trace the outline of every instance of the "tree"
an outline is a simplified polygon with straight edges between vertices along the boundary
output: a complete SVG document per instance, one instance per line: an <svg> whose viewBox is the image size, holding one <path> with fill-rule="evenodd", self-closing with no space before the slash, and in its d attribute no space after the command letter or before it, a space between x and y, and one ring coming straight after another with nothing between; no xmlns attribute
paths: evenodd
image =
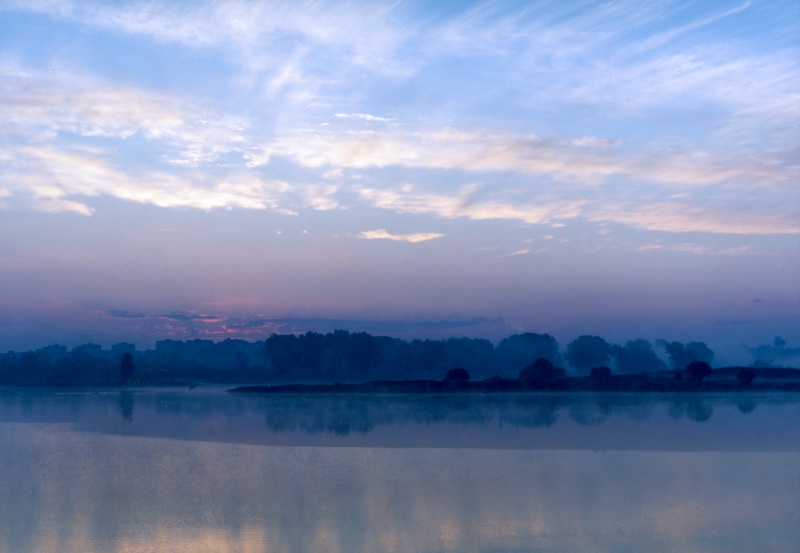
<svg viewBox="0 0 800 553"><path fill-rule="evenodd" d="M611 369L606 366L600 366L598 367L594 367L591 369L590 376L592 378L598 379L603 378L607 378L611 376Z"/></svg>
<svg viewBox="0 0 800 553"><path fill-rule="evenodd" d="M673 369L680 370L684 368L689 364L695 361L703 361L710 364L713 361L714 353L704 342L690 342L685 345L676 341L671 342L659 341L659 343L663 345L669 356Z"/></svg>
<svg viewBox="0 0 800 553"><path fill-rule="evenodd" d="M561 360L558 344L554 337L548 334L524 333L510 336L502 340L498 345L496 349L498 360L505 369L515 371L536 359L542 358L548 360L555 365L561 365Z"/></svg>
<svg viewBox="0 0 800 553"><path fill-rule="evenodd" d="M373 336L364 332L350 334L348 344L344 354L346 365L346 380L351 381L364 380L379 363L381 359L381 354L378 342Z"/></svg>
<svg viewBox="0 0 800 553"><path fill-rule="evenodd" d="M576 372L583 374L588 373L592 368L607 365L610 360L610 356L611 346L601 337L589 335L582 335L568 344L565 358Z"/></svg>
<svg viewBox="0 0 800 553"><path fill-rule="evenodd" d="M463 337L459 338L449 338L444 343L446 352L447 366L454 367L462 367L469 371L473 376L489 376L488 371L496 366L495 347L489 340Z"/></svg>
<svg viewBox="0 0 800 553"><path fill-rule="evenodd" d="M618 371L624 373L632 373L648 371L657 371L666 369L665 363L658 358L649 341L642 339L628 341L624 347L620 346L613 346L611 354L615 359Z"/></svg>
<svg viewBox="0 0 800 553"><path fill-rule="evenodd" d="M470 378L469 372L463 368L454 368L449 370L448 370L444 377L444 381L449 382L468 382Z"/></svg>
<svg viewBox="0 0 800 553"><path fill-rule="evenodd" d="M756 361L752 366L761 367L779 367L785 362L796 363L798 358L800 358L800 348L796 347L787 347L787 341L777 335L773 341L772 345L765 344L754 348L747 348L754 357Z"/></svg>
<svg viewBox="0 0 800 553"><path fill-rule="evenodd" d="M753 380L757 377L756 373L753 369L749 368L743 368L737 372L736 376L741 386L747 387L751 385Z"/></svg>
<svg viewBox="0 0 800 553"><path fill-rule="evenodd" d="M124 352L122 356L120 362L120 372L122 379L123 383L128 383L133 375L135 370L134 360L132 354L128 352Z"/></svg>
<svg viewBox="0 0 800 553"><path fill-rule="evenodd" d="M563 376L564 371L555 367L553 363L549 360L544 358L539 358L534 363L523 368L519 374L519 380L526 384L546 382L554 380Z"/></svg>
<svg viewBox="0 0 800 553"><path fill-rule="evenodd" d="M690 380L698 383L713 373L711 367L707 362L701 361L695 361L686 366L685 372L686 372Z"/></svg>

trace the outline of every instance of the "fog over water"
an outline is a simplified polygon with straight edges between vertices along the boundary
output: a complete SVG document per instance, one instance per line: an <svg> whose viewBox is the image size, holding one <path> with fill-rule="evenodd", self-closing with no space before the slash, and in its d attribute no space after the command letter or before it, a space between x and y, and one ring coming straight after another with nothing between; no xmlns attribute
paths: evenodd
<svg viewBox="0 0 800 553"><path fill-rule="evenodd" d="M328 397L246 398L200 389L188 393L165 390L98 392L7 391L0 394L0 537L0 551L117 551L414 552L641 551L791 551L798 541L800 504L800 404L797 397L774 395L703 398L700 408L691 396L639 398L614 394L599 399L540 394L535 398Z"/></svg>

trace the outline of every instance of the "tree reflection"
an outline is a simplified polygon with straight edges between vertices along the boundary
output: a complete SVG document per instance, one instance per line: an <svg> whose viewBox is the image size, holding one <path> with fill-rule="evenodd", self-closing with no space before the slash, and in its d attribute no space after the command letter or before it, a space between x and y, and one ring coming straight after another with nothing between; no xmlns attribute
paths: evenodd
<svg viewBox="0 0 800 553"><path fill-rule="evenodd" d="M705 422L711 419L714 411L710 402L704 398L693 395L684 396L682 395L673 399L669 406L668 413L671 418L676 419L680 419L684 417L696 422Z"/></svg>
<svg viewBox="0 0 800 553"><path fill-rule="evenodd" d="M757 403L754 398L750 397L741 397L736 402L737 409L744 414L748 414L754 411L757 407Z"/></svg>
<svg viewBox="0 0 800 553"><path fill-rule="evenodd" d="M688 419L698 422L705 422L709 420L713 414L713 408L709 403L698 398L690 401L687 404L686 411Z"/></svg>
<svg viewBox="0 0 800 553"><path fill-rule="evenodd" d="M120 391L118 399L119 403L119 409L123 419L129 421L133 421L134 402L134 398L133 394L129 391Z"/></svg>

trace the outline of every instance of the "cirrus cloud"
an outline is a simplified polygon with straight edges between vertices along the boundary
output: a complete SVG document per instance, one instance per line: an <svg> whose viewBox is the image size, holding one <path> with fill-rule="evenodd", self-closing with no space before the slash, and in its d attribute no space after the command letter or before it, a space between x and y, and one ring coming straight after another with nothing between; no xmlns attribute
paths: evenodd
<svg viewBox="0 0 800 553"><path fill-rule="evenodd" d="M399 234L394 234L384 229L377 229L375 230L363 231L359 233L359 238L370 240L379 239L383 239L393 241L398 241L412 243L417 243L431 240L443 237L445 235L441 233L421 233Z"/></svg>

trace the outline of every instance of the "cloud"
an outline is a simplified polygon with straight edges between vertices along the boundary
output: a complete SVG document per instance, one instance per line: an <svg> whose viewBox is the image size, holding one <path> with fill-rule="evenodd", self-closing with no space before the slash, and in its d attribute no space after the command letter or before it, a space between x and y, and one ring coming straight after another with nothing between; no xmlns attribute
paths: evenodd
<svg viewBox="0 0 800 553"><path fill-rule="evenodd" d="M336 113L335 117L339 118L354 119L359 119L368 121L385 122L389 122L394 120L390 118L381 117L369 114L361 113L348 114L344 113Z"/></svg>
<svg viewBox="0 0 800 553"><path fill-rule="evenodd" d="M225 318L215 315L201 313L194 311L174 311L169 313L157 314L146 314L124 310L109 310L100 312L113 318L132 319L158 319L184 322L188 323L192 322L215 323L221 322Z"/></svg>
<svg viewBox="0 0 800 553"><path fill-rule="evenodd" d="M721 249L708 246L704 246L688 243L668 244L658 243L639 246L637 249L641 251L672 251L685 253L700 254L738 255L752 253L752 248L748 246Z"/></svg>
<svg viewBox="0 0 800 553"><path fill-rule="evenodd" d="M273 153L291 158L302 165L310 167L335 166L361 169L399 166L415 168L454 169L465 171L510 171L537 174L560 175L592 181L599 176L625 172L625 166L605 155L577 149L552 138L545 138L535 135L518 135L510 133L444 129L437 131L413 132L398 130L381 132L370 130L321 133L317 130L278 137L273 147Z"/></svg>
<svg viewBox="0 0 800 553"><path fill-rule="evenodd" d="M186 322L218 323L224 321L223 317L212 315L199 313L191 311L177 311L172 313L156 315L157 318Z"/></svg>
<svg viewBox="0 0 800 553"><path fill-rule="evenodd" d="M275 154L285 156L306 167L340 167L357 169L399 167L478 172L511 172L541 176L584 185L602 184L616 178L643 180L664 184L674 184L690 187L724 184L752 187L755 181L768 186L789 188L795 181L799 164L790 149L758 153L720 153L698 150L666 150L650 152L626 151L605 151L616 142L612 140L586 136L569 141L562 138L489 131L445 129L440 131L422 132L364 130L360 131L327 132L311 131L278 137L272 147Z"/></svg>
<svg viewBox="0 0 800 553"><path fill-rule="evenodd" d="M429 214L444 218L466 218L475 220L506 219L518 220L532 224L545 223L558 218L570 219L578 216L584 201L563 201L522 204L517 204L496 200L475 200L470 197L471 188L468 188L458 195L427 193L412 185L405 185L398 188L386 189L362 188L358 190L361 196L374 206L403 213L422 214Z"/></svg>
<svg viewBox="0 0 800 553"><path fill-rule="evenodd" d="M157 42L181 44L193 48L222 50L242 67L251 82L263 83L265 74L273 93L309 79L316 80L312 73L328 60L335 59L339 68L365 68L373 72L388 75L407 74L412 64L410 59L397 54L420 32L416 25L407 24L401 6L377 2L322 2L301 6L283 2L222 2L202 1L177 5L147 2L119 5L114 4L87 6L80 2L64 0L60 2L19 3L20 7L101 29L147 37Z"/></svg>
<svg viewBox="0 0 800 553"><path fill-rule="evenodd" d="M109 316L117 318L134 319L141 319L149 317L144 314L134 312L130 312L125 310L110 310L104 312Z"/></svg>
<svg viewBox="0 0 800 553"><path fill-rule="evenodd" d="M573 139L570 143L574 146L592 148L604 148L619 145L620 141L618 141L591 136L584 136L577 139Z"/></svg>
<svg viewBox="0 0 800 553"><path fill-rule="evenodd" d="M263 180L252 174L241 174L215 179L199 174L184 177L160 171L144 171L138 174L130 174L111 166L94 152L72 152L53 149L19 148L14 168L0 177L0 181L14 187L19 195L31 195L30 203L37 209L53 212L72 211L86 215L92 214L92 209L83 202L66 198L71 197L89 198L104 195L135 202L155 205L161 207L188 207L205 210L224 208L257 209L271 209L288 213L293 211L282 207L283 200L300 188L291 189L286 182ZM325 207L325 197L331 188L309 192L307 200Z"/></svg>
<svg viewBox="0 0 800 553"><path fill-rule="evenodd" d="M587 220L599 223L617 223L640 229L667 232L700 232L724 234L800 234L800 222L792 211L768 213L724 206L709 206L676 201L665 201L649 205L615 204L610 202L587 213Z"/></svg>
<svg viewBox="0 0 800 553"><path fill-rule="evenodd" d="M245 97L256 88L273 97L263 117L244 107L241 113L209 113L205 101L124 85L79 71L31 71L0 57L0 116L6 124L0 144L0 206L23 205L50 212L93 213L92 197L107 196L165 207L267 209L295 215L301 209L328 210L352 207L350 199L401 213L476 220L497 219L556 224L575 218L669 232L797 234L796 183L800 170L794 145L774 133L752 134L742 146L748 123L794 129L798 120L796 48L738 41L723 28L715 39L696 37L690 30L746 15L745 5L727 11L711 5L690 16L668 3L645 7L633 1L584 9L538 4L521 9L481 4L432 16L409 5L371 3L317 3L299 8L280 3L198 2L189 7L157 3L87 5L68 1L15 5L85 26L148 38L156 44L177 43L240 65L226 83ZM697 115L702 107L704 131L666 141L649 128L652 118ZM572 133L521 131L551 112L587 114L586 123ZM470 69L475 88L431 95L452 62L460 60ZM385 118L385 96L399 86L420 87L427 103L389 110ZM339 119L392 124L348 128L349 124L318 126L332 114ZM488 183L483 194L447 190L475 180ZM605 130L635 127L639 134ZM473 121L489 122L490 128L474 127ZM445 106L450 127L438 113ZM761 137L770 144L753 146Z"/></svg>
<svg viewBox="0 0 800 553"><path fill-rule="evenodd" d="M0 79L9 84L0 89L0 116L5 122L7 135L28 144L46 144L67 139L72 136L88 139L97 138L114 139L123 141L137 137L162 144L166 159L183 166L194 167L213 162L230 153L241 155L245 142L245 131L249 124L245 119L230 115L208 118L206 110L188 100L124 86L84 74L54 72L50 73L23 70L12 64L0 63Z"/></svg>
<svg viewBox="0 0 800 553"><path fill-rule="evenodd" d="M401 234L393 234L384 229L376 229L378 230L362 231L359 235L360 238L369 240L378 239L382 239L412 243L427 241L443 237L445 234L437 233L423 233Z"/></svg>
<svg viewBox="0 0 800 553"><path fill-rule="evenodd" d="M0 146L0 150L11 160L4 163L5 170L0 176L0 187L6 188L9 201L15 198L30 207L50 213L69 212L90 215L95 210L86 203L90 197L105 196L167 208L181 207L208 210L224 208L249 209L268 209L288 214L295 214L298 208L307 208L324 211L338 208L340 204L336 196L339 187L333 184L319 184L289 183L279 180L267 180L243 168L239 170L233 169L222 175L209 174L191 169L177 173L164 169L135 170L129 166L124 169L113 166L109 161L115 158L107 149L71 146L68 142L44 146Z"/></svg>

